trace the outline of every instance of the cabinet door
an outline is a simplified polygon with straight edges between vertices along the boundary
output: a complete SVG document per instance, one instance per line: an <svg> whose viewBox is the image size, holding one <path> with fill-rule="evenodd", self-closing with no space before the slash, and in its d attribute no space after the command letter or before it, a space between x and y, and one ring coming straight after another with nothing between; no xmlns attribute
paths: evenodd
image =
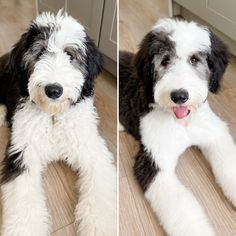
<svg viewBox="0 0 236 236"><path fill-rule="evenodd" d="M81 24L85 27L87 32L91 38L95 41L96 45L98 45L99 41L101 24L102 20L102 19L104 0L67 0L67 12L75 18L79 20Z"/></svg>
<svg viewBox="0 0 236 236"><path fill-rule="evenodd" d="M185 8L189 10L206 21L207 22L231 38L236 41L236 15L235 11L236 7L236 1L234 0L229 0L225 1L219 0L197 0L199 1L193 0L173 0Z"/></svg>
<svg viewBox="0 0 236 236"><path fill-rule="evenodd" d="M65 0L37 0L38 13L45 11L48 11L56 13L62 8L65 9Z"/></svg>
<svg viewBox="0 0 236 236"><path fill-rule="evenodd" d="M101 52L105 54L107 56L115 61L117 61L117 7L116 0L110 0L105 2L104 14L103 17L101 33L99 44L99 48Z"/></svg>

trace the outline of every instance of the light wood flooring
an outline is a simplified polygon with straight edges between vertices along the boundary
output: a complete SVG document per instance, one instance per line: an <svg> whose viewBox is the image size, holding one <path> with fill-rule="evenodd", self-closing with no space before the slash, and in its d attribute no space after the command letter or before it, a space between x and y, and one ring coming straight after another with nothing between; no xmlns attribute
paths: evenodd
<svg viewBox="0 0 236 236"><path fill-rule="evenodd" d="M77 200L77 196L75 186L75 182L77 178L75 174L72 170L62 163L52 163L49 167L44 176L45 189L53 223L51 236L72 236L76 235L73 223L74 221L74 210ZM31 20L35 18L35 1L31 0L0 0L0 55L8 51L11 47L19 38L22 33L26 28ZM95 102L100 118L100 131L102 135L106 140L109 148L116 157L116 79L105 71L97 80L95 95ZM2 160L9 135L9 130L2 127L0 129L0 161ZM0 224L1 222L1 213L0 215ZM1 203L0 205L0 212L1 210Z"/></svg>
<svg viewBox="0 0 236 236"><path fill-rule="evenodd" d="M195 148L191 148L182 155L176 171L178 176L181 180L194 194L197 199L204 208L218 236L231 236L236 235L236 210L227 200L218 186L214 181L214 177L207 162L205 160L200 151ZM138 149L138 145L132 137L123 132L120 132L120 152L120 236L142 236L146 235L151 236L157 235L160 236L165 234L158 220L145 200L133 176L132 169L134 161L134 157ZM150 0L146 1L140 0L120 0L120 49L127 50L135 52L142 38L151 28L158 18L168 16L167 0ZM228 123L233 136L236 142L236 58L233 57L231 63L226 72L222 89L219 95L210 95L210 104L214 111L224 120Z"/></svg>

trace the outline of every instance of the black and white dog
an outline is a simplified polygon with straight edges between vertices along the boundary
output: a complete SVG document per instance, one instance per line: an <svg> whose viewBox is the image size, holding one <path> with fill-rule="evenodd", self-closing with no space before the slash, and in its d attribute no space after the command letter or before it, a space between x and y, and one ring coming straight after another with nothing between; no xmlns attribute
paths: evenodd
<svg viewBox="0 0 236 236"><path fill-rule="evenodd" d="M2 178L2 186L3 222L1 236L45 236L50 234L49 214L46 205L44 192L42 184L42 173L50 162L57 160L63 160L75 170L79 175L78 187L79 191L79 199L75 212L75 217L78 224L77 234L86 236L97 235L116 235L116 170L113 164L113 157L98 131L98 124L97 113L93 103L93 86L95 77L100 73L102 66L102 57L95 45L86 33L84 27L74 19L66 14L60 12L56 15L45 13L41 14L36 20L32 22L28 30L23 34L10 53L1 58L0 84L1 126L5 123L3 118L5 113L11 128L11 135L10 140L3 163Z"/></svg>
<svg viewBox="0 0 236 236"><path fill-rule="evenodd" d="M220 81L227 66L229 58L227 47L208 29L193 22L189 23L183 20L165 19L159 21L144 38L137 53L120 52L120 110L120 124L141 143L140 150L137 155L134 167L134 172L137 180L167 233L176 236L202 235L206 236L214 235L214 231L207 218L203 209L191 193L181 184L175 173L175 168L180 155L190 146L195 145L201 149L212 167L216 180L229 200L236 206L236 147L225 123L213 113L207 101L208 92L216 93L220 86Z"/></svg>

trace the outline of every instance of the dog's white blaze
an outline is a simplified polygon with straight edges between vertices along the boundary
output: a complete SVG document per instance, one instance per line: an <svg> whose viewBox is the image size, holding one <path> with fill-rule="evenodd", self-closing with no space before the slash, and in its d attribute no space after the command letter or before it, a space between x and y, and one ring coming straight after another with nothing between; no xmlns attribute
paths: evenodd
<svg viewBox="0 0 236 236"><path fill-rule="evenodd" d="M49 38L48 47L50 51L55 52L55 51L63 49L66 45L78 45L81 50L85 53L86 49L84 43L86 35L84 27L76 20L70 16L68 16L65 12L63 15L62 11L59 11L59 12L56 16L52 14L47 12L40 15L36 18L35 23L40 26L54 26L56 27L56 31L52 33L51 37Z"/></svg>
<svg viewBox="0 0 236 236"><path fill-rule="evenodd" d="M206 51L206 52L210 51L211 42L210 41L209 32L207 28L202 26L199 26L197 23L193 22L181 21L168 19L164 19L159 21L158 21L156 25L152 28L154 29L152 30L163 31L170 34L170 39L175 42L176 46L176 51L178 56L184 58L190 54L199 51Z"/></svg>

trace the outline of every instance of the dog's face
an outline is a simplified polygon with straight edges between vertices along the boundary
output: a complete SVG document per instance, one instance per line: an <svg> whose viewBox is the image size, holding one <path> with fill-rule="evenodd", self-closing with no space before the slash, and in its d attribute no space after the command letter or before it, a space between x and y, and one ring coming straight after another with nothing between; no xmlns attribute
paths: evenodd
<svg viewBox="0 0 236 236"><path fill-rule="evenodd" d="M214 35L206 28L198 25L194 22L189 23L185 21L179 21L169 19L160 21L151 32L147 34L142 43L140 49L135 58L135 64L139 74L145 85L150 101L156 103L165 110L172 113L176 119L181 119L186 118L200 106L207 99L208 91L216 93L219 88L219 82L224 72L228 62L228 54L226 46Z"/></svg>
<svg viewBox="0 0 236 236"><path fill-rule="evenodd" d="M33 102L43 110L50 114L54 114L62 112L85 97L92 96L93 92L93 80L101 70L102 62L102 58L95 45L87 35L82 25L77 22L76 20L69 16L59 13L55 16L48 13L43 13L32 23L26 33L23 34L20 40L12 51L10 58L10 63L13 69L12 70L21 75L20 82L20 86L28 91L21 91L21 93L28 93L31 101Z"/></svg>

